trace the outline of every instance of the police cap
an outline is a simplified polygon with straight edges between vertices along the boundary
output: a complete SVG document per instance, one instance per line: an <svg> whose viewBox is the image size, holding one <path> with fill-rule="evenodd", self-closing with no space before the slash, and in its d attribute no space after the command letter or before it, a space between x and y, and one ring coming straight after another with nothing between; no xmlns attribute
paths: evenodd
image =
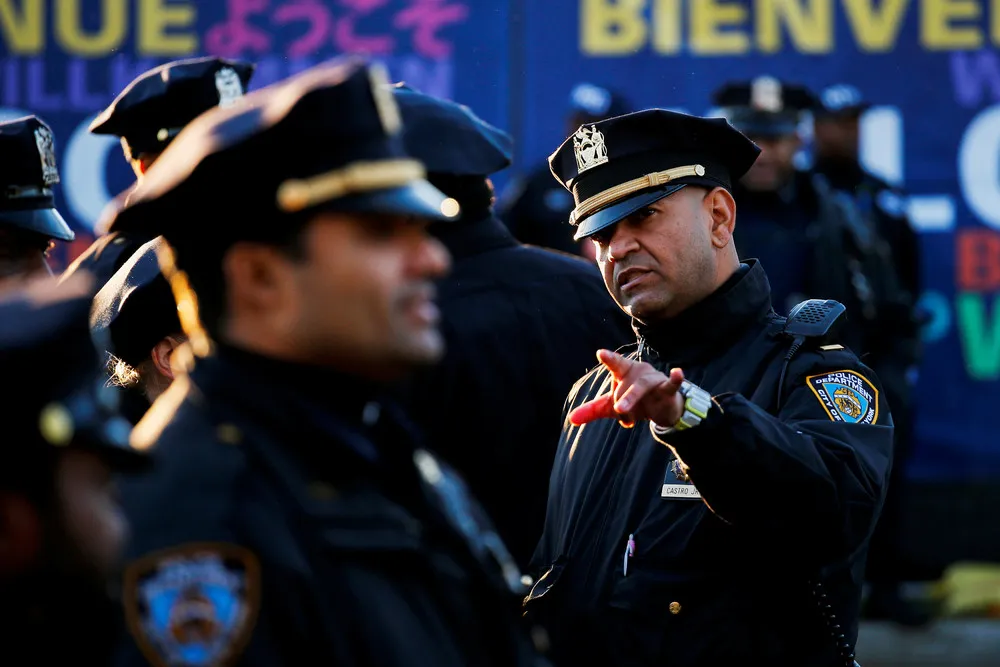
<svg viewBox="0 0 1000 667"><path fill-rule="evenodd" d="M582 126L548 158L553 176L574 195L575 207L570 216L570 223L576 227L575 240L582 239L618 222L638 210L689 185L730 188L752 165L761 150L723 118L705 118L659 109L650 109Z"/></svg>
<svg viewBox="0 0 1000 667"><path fill-rule="evenodd" d="M847 84L835 84L824 89L819 93L818 106L815 113L817 118L825 118L838 117L845 118L858 116L870 107L859 90L854 86Z"/></svg>
<svg viewBox="0 0 1000 667"><path fill-rule="evenodd" d="M212 110L192 122L167 149L125 199L111 221L110 231L142 229L152 236L163 235L173 245L213 243L217 248L241 240L267 242L289 238L289 229L306 222L310 213L322 210L367 213L396 214L443 220L453 218L441 211L446 198L425 180L425 166L405 153L402 141L400 113L382 69L348 58L318 66L289 79L248 94L242 105Z"/></svg>
<svg viewBox="0 0 1000 667"><path fill-rule="evenodd" d="M55 208L53 186L60 181L55 155L54 136L48 125L34 115L0 123L0 224L8 225L49 238L65 241L74 241L75 234Z"/></svg>
<svg viewBox="0 0 1000 667"><path fill-rule="evenodd" d="M181 333L182 329L170 284L161 272L157 252L165 243L161 236L140 247L117 271L95 296L90 320L92 329L98 332L105 331L109 333L112 352L132 367L136 367L148 358L153 347L167 336Z"/></svg>
<svg viewBox="0 0 1000 667"><path fill-rule="evenodd" d="M481 119L466 106L418 92L400 84L392 89L402 117L405 150L424 164L428 172L464 176L487 176L510 166L512 161L513 141L509 135Z"/></svg>
<svg viewBox="0 0 1000 667"><path fill-rule="evenodd" d="M132 470L147 464L147 457L128 446L130 426L117 412L119 393L107 386L103 351L99 350L89 328L92 291L81 294L71 284L61 286L43 297L22 295L0 303L0 376L13 384L1 406L4 441L2 456L6 463L32 460L42 447L69 447L85 449L99 456L115 469Z"/></svg>
<svg viewBox="0 0 1000 667"><path fill-rule="evenodd" d="M92 123L89 128L92 133L119 136L127 157L132 160L144 153L157 153L163 150L184 127L200 114L216 106L228 106L244 94L255 68L251 63L211 57L203 57L170 62L145 72L130 83L119 95Z"/></svg>
<svg viewBox="0 0 1000 667"><path fill-rule="evenodd" d="M729 82L713 93L713 104L723 108L726 116L737 129L751 136L782 136L795 134L803 112L815 109L816 101L812 93L804 86L782 82L771 76L762 76L748 82Z"/></svg>

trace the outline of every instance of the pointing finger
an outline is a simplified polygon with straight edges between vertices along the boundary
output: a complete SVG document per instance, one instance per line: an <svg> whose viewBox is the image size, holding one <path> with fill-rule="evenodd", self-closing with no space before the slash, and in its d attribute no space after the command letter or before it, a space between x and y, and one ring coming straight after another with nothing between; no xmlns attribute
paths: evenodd
<svg viewBox="0 0 1000 667"><path fill-rule="evenodd" d="M579 406L570 412L569 417L570 422L577 427L600 419L606 418L617 417L615 410L614 412L613 398L613 394L607 394L587 402Z"/></svg>

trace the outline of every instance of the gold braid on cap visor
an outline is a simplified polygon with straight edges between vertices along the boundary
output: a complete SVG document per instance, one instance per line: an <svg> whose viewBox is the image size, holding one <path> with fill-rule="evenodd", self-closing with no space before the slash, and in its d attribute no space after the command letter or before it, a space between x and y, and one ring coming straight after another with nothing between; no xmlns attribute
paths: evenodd
<svg viewBox="0 0 1000 667"><path fill-rule="evenodd" d="M351 194L402 186L424 178L426 174L423 164L419 161L406 159L394 159L352 163L339 169L306 179L289 180L281 184L277 192L277 199L280 209L288 213L300 211L323 202L332 200Z"/></svg>
<svg viewBox="0 0 1000 667"><path fill-rule="evenodd" d="M648 174L614 186L583 201L570 213L569 219L570 225L576 225L580 219L585 217L616 202L642 190L664 185L678 178L696 176L704 176L706 172L704 166L697 164L677 167L663 171Z"/></svg>

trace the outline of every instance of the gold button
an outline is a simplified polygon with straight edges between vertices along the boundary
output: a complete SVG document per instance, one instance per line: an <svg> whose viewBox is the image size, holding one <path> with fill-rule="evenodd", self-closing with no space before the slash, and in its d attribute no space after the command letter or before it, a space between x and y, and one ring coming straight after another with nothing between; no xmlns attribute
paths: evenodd
<svg viewBox="0 0 1000 667"><path fill-rule="evenodd" d="M238 444L242 438L242 434L239 428L230 423L219 424L217 428L217 436L219 440L227 444Z"/></svg>
<svg viewBox="0 0 1000 667"><path fill-rule="evenodd" d="M681 604L675 601L670 603L669 608L670 613L674 615L680 614L681 608Z"/></svg>

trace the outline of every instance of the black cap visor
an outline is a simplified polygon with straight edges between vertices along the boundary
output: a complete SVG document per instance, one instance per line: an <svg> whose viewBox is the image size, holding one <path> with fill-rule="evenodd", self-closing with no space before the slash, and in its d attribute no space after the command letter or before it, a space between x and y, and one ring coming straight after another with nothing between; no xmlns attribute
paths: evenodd
<svg viewBox="0 0 1000 667"><path fill-rule="evenodd" d="M69 242L75 240L75 234L63 218L55 208L41 208L35 209L0 210L0 223L12 225L24 230L32 232L52 239Z"/></svg>
<svg viewBox="0 0 1000 667"><path fill-rule="evenodd" d="M617 223L642 208L674 193L685 187L688 183L676 183L652 189L644 190L626 199L598 211L587 217L578 224L574 236L574 240L579 241Z"/></svg>

